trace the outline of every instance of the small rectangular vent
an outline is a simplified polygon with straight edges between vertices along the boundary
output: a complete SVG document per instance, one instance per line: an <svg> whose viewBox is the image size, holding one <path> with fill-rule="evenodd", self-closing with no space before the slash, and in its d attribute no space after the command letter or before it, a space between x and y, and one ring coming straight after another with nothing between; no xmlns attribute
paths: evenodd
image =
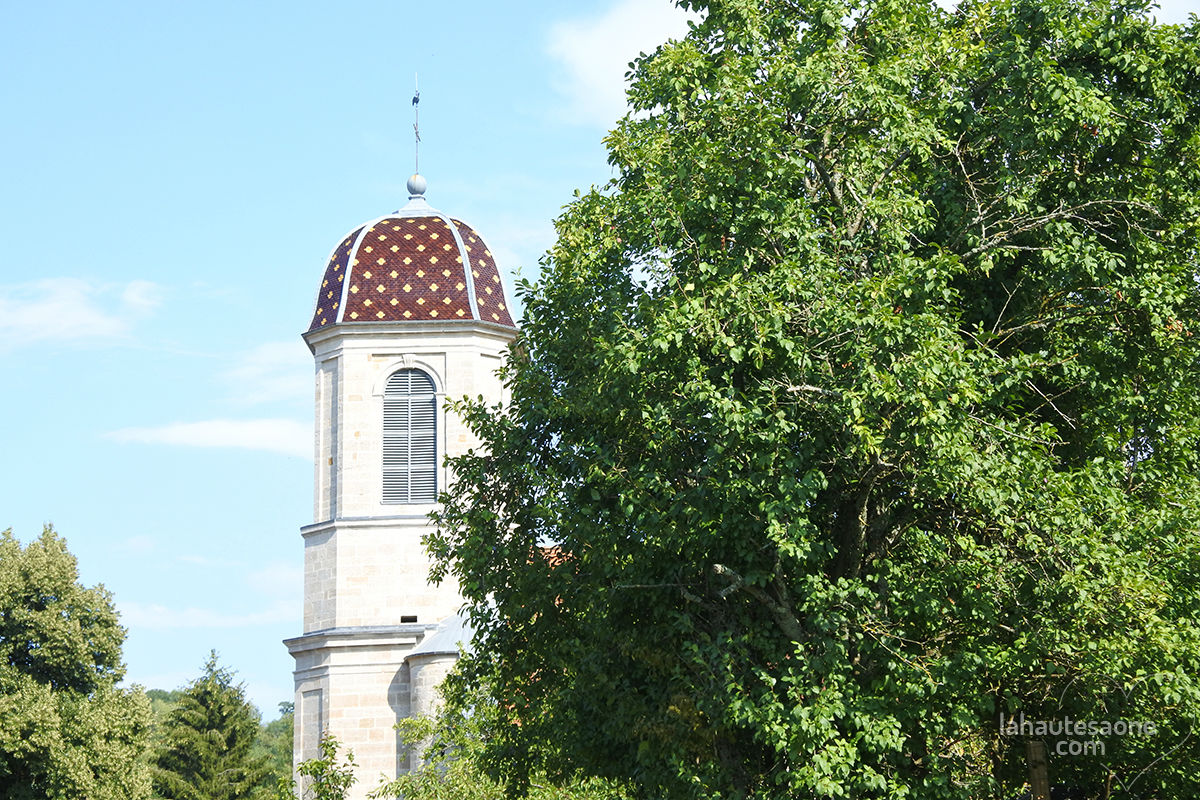
<svg viewBox="0 0 1200 800"><path fill-rule="evenodd" d="M415 615L401 615L401 623L414 623L418 622L418 617Z"/></svg>

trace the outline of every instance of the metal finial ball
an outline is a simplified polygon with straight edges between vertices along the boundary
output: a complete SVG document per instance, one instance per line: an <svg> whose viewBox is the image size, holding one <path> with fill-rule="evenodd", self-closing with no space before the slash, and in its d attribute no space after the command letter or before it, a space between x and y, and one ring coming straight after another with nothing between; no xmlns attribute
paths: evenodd
<svg viewBox="0 0 1200 800"><path fill-rule="evenodd" d="M425 178L419 174L414 174L407 180L407 188L410 194L414 196L423 196L427 188L427 183Z"/></svg>

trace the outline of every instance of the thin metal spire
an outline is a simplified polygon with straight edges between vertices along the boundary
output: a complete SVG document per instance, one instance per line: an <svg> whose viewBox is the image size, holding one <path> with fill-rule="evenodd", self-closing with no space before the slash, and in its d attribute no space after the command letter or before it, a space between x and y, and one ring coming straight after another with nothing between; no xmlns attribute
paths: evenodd
<svg viewBox="0 0 1200 800"><path fill-rule="evenodd" d="M419 145L421 141L419 130L419 87L416 73L414 73L414 94L412 102L414 113L414 124L413 126L415 139L414 148L414 173L419 174Z"/></svg>
<svg viewBox="0 0 1200 800"><path fill-rule="evenodd" d="M421 139L419 129L419 89L416 75L414 75L414 92L412 103L414 114L414 173L407 181L410 203L406 208L411 207L415 201L424 206L424 194L427 188L427 181L419 174L419 147Z"/></svg>

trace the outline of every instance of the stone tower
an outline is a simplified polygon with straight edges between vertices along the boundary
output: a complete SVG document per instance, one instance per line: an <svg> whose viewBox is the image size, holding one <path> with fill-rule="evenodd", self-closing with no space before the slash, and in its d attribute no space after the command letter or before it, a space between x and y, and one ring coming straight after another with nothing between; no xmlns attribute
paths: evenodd
<svg viewBox="0 0 1200 800"><path fill-rule="evenodd" d="M328 260L305 341L315 357L315 522L301 529L305 551L303 634L284 642L295 659L295 760L316 757L321 734L329 732L356 755L359 779L351 797L362 797L384 777L393 777L409 765L393 727L398 719L430 709L434 688L455 660L457 644L465 635L458 615L462 600L452 578L435 587L428 583L429 561L420 539L432 529L428 515L450 479L443 458L465 452L475 442L460 419L443 407L447 398L481 395L491 403L503 400L497 370L516 332L494 258L474 228L430 207L424 199L426 180L416 174L407 182L411 200L402 209L359 226L338 243Z"/></svg>

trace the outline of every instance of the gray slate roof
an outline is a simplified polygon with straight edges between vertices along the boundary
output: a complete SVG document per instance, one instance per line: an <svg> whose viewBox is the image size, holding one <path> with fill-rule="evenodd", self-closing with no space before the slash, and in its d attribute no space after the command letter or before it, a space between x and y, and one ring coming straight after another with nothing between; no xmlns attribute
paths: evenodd
<svg viewBox="0 0 1200 800"><path fill-rule="evenodd" d="M407 654L406 658L437 655L459 655L460 648L467 653L472 651L471 645L474 632L465 614L460 612L443 620L435 631L425 637L414 650Z"/></svg>

